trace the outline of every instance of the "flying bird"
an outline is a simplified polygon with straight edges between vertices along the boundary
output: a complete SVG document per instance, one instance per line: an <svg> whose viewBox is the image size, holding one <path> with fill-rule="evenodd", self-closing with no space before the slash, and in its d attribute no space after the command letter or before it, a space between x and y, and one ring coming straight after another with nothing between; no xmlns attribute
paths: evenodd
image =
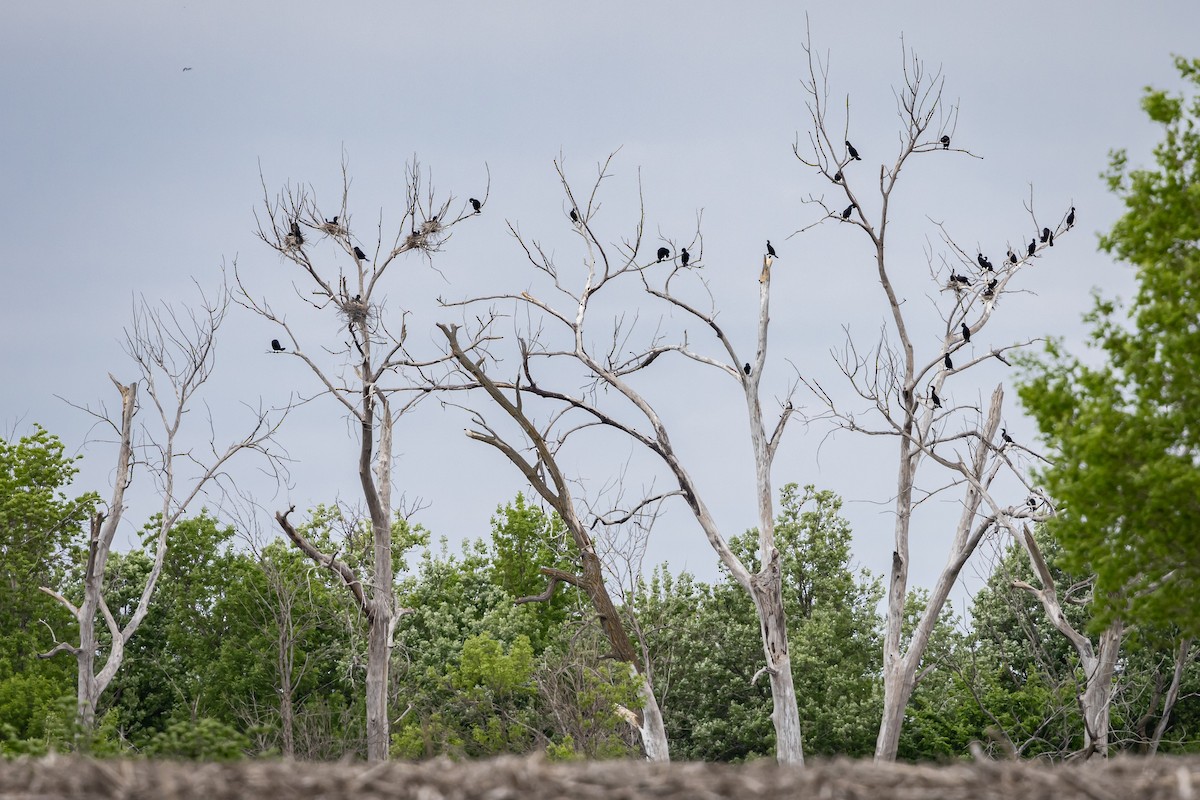
<svg viewBox="0 0 1200 800"><path fill-rule="evenodd" d="M851 143L847 140L845 143L849 154L852 159L857 160L862 160L858 152Z"/></svg>
<svg viewBox="0 0 1200 800"><path fill-rule="evenodd" d="M1036 238L1031 239L1028 249L1028 256L1034 256L1036 251L1037 245Z"/></svg>
<svg viewBox="0 0 1200 800"><path fill-rule="evenodd" d="M182 68L182 69L183 72L192 71L193 68L189 66L187 67Z"/></svg>
<svg viewBox="0 0 1200 800"><path fill-rule="evenodd" d="M352 249L357 260L367 260L367 255L362 251L360 247L356 246Z"/></svg>
<svg viewBox="0 0 1200 800"><path fill-rule="evenodd" d="M942 406L940 399L937 394L932 384L929 388L930 394L930 400L935 408L941 408Z"/></svg>
<svg viewBox="0 0 1200 800"><path fill-rule="evenodd" d="M282 352L286 349L283 347L278 339L271 339L271 345L273 352Z"/></svg>
<svg viewBox="0 0 1200 800"><path fill-rule="evenodd" d="M856 207L856 204L852 203L842 212L842 219L848 220L851 214Z"/></svg>
<svg viewBox="0 0 1200 800"><path fill-rule="evenodd" d="M951 138L947 135L943 135L939 141L943 144L943 149L949 149Z"/></svg>
<svg viewBox="0 0 1200 800"><path fill-rule="evenodd" d="M685 267L688 265L690 259L690 255L686 249L681 247L680 256L681 265Z"/></svg>
<svg viewBox="0 0 1200 800"><path fill-rule="evenodd" d="M743 372L748 376L750 375L752 370L749 362L746 362L743 367Z"/></svg>
<svg viewBox="0 0 1200 800"><path fill-rule="evenodd" d="M766 247L767 251L767 255L773 258L777 258L776 252L769 240L767 240Z"/></svg>
<svg viewBox="0 0 1200 800"><path fill-rule="evenodd" d="M573 223L578 224L580 220L576 209L572 208L570 211L570 218Z"/></svg>
<svg viewBox="0 0 1200 800"><path fill-rule="evenodd" d="M664 247L660 247L657 251L657 261L661 262L665 259L669 258L670 252L668 248Z"/></svg>
<svg viewBox="0 0 1200 800"><path fill-rule="evenodd" d="M961 329L962 335L964 342L970 342L971 335L969 326L965 322L961 324Z"/></svg>
<svg viewBox="0 0 1200 800"><path fill-rule="evenodd" d="M476 214L481 213L481 205L480 201L474 198L469 198L469 202L473 209Z"/></svg>
<svg viewBox="0 0 1200 800"><path fill-rule="evenodd" d="M1068 215L1066 219L1066 223L1068 230L1074 225L1075 219L1075 208L1076 207L1072 206Z"/></svg>
<svg viewBox="0 0 1200 800"><path fill-rule="evenodd" d="M952 370L954 367L949 353L944 354L944 365L947 370Z"/></svg>

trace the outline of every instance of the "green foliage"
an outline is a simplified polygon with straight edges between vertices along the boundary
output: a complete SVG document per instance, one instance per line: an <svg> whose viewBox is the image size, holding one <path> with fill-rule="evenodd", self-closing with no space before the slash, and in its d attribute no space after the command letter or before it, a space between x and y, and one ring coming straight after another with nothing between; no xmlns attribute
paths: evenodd
<svg viewBox="0 0 1200 800"><path fill-rule="evenodd" d="M1098 575L1094 627L1103 627L1115 616L1146 623L1174 621L1200 633L1200 612L1193 601L1200 582L1200 431L1196 416L1200 403L1200 186L1200 73L1197 62L1176 58L1176 66L1191 88L1191 96L1174 96L1148 88L1142 105L1151 120L1163 126L1163 139L1154 150L1154 167L1131 170L1125 151L1114 152L1106 175L1110 188L1122 198L1127 211L1101 240L1101 247L1137 269L1138 291L1125 322L1119 317L1117 304L1098 299L1088 319L1092 326L1091 342L1105 362L1095 367L1051 344L1044 356L1024 359L1020 399L1037 421L1045 441L1056 451L1055 462L1039 476L1060 505L1060 514L1049 524L1054 537L1062 541L1073 571Z"/></svg>
<svg viewBox="0 0 1200 800"><path fill-rule="evenodd" d="M167 729L156 734L144 750L144 754L151 757L203 761L228 761L242 759L249 745L248 739L232 727L211 718L200 718L194 722L182 721L171 723Z"/></svg>

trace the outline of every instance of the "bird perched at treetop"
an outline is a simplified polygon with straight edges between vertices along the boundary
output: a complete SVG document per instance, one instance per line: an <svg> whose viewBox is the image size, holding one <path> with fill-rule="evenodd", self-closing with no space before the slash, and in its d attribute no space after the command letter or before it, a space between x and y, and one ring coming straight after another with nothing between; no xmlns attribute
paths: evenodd
<svg viewBox="0 0 1200 800"><path fill-rule="evenodd" d="M481 205L480 201L474 198L469 198L469 202L473 209L476 214L481 213Z"/></svg>
<svg viewBox="0 0 1200 800"><path fill-rule="evenodd" d="M857 160L862 160L858 152L851 143L847 140L845 143L849 154L852 159Z"/></svg>
<svg viewBox="0 0 1200 800"><path fill-rule="evenodd" d="M273 352L282 352L286 349L283 347L278 339L271 339L271 345Z"/></svg>
<svg viewBox="0 0 1200 800"><path fill-rule="evenodd" d="M352 249L357 260L367 260L367 255L362 251L360 247L356 246Z"/></svg>
<svg viewBox="0 0 1200 800"><path fill-rule="evenodd" d="M685 267L688 265L690 259L690 255L686 249L681 247L680 256L681 265Z"/></svg>
<svg viewBox="0 0 1200 800"><path fill-rule="evenodd" d="M767 255L773 258L777 258L776 252L769 240L767 240L766 247L767 251Z"/></svg>
<svg viewBox="0 0 1200 800"><path fill-rule="evenodd" d="M660 247L657 251L657 260L659 263L670 256L670 250L666 247Z"/></svg>

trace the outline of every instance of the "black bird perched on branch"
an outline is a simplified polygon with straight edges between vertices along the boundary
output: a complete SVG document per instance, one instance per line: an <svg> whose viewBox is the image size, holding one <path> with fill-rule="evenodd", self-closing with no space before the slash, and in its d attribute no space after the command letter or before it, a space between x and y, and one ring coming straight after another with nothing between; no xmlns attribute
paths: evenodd
<svg viewBox="0 0 1200 800"><path fill-rule="evenodd" d="M1007 434L1006 428L1002 428L1002 440L1007 444L1013 444L1014 442L1012 438Z"/></svg>
<svg viewBox="0 0 1200 800"><path fill-rule="evenodd" d="M951 138L947 135L943 135L939 141L943 144L943 149L949 149Z"/></svg>
<svg viewBox="0 0 1200 800"><path fill-rule="evenodd" d="M941 408L942 406L940 399L937 394L932 384L929 388L930 394L930 400L935 408Z"/></svg>
<svg viewBox="0 0 1200 800"><path fill-rule="evenodd" d="M290 226L289 243L298 246L304 244L304 237L298 221L292 221Z"/></svg>
<svg viewBox="0 0 1200 800"><path fill-rule="evenodd" d="M271 339L271 345L273 352L282 352L286 349L283 347L278 339Z"/></svg>
<svg viewBox="0 0 1200 800"><path fill-rule="evenodd" d="M1037 243L1036 238L1031 239L1028 249L1028 256L1034 256L1036 251Z"/></svg>
<svg viewBox="0 0 1200 800"><path fill-rule="evenodd" d="M981 254L979 254L977 259L979 264L985 271L992 272L995 270L992 264L989 259Z"/></svg>
<svg viewBox="0 0 1200 800"><path fill-rule="evenodd" d="M680 256L681 265L685 267L688 265L690 259L690 255L686 249L681 247Z"/></svg>
<svg viewBox="0 0 1200 800"><path fill-rule="evenodd" d="M481 213L481 205L480 201L474 198L469 198L469 202L473 209L476 214Z"/></svg>
<svg viewBox="0 0 1200 800"><path fill-rule="evenodd" d="M1044 227L1041 232L1040 241L1042 243L1047 243L1051 234L1049 227Z"/></svg>
<svg viewBox="0 0 1200 800"><path fill-rule="evenodd" d="M839 182L843 180L843 175L841 171L837 171L833 177L833 182Z"/></svg>
<svg viewBox="0 0 1200 800"><path fill-rule="evenodd" d="M944 355L944 365L947 370L951 370L954 368L949 352Z"/></svg>
<svg viewBox="0 0 1200 800"><path fill-rule="evenodd" d="M1072 227L1075 221L1075 208L1076 207L1072 206L1068 215L1066 219L1066 223L1068 230Z"/></svg>
<svg viewBox="0 0 1200 800"><path fill-rule="evenodd" d="M657 261L660 262L669 257L670 253L669 249L665 247L660 247L657 251Z"/></svg>
<svg viewBox="0 0 1200 800"><path fill-rule="evenodd" d="M1053 247L1054 245L1054 233L1052 230L1049 235L1049 246Z"/></svg>
<svg viewBox="0 0 1200 800"><path fill-rule="evenodd" d="M856 204L852 203L842 212L842 219L848 220L851 214L856 207Z"/></svg>
<svg viewBox="0 0 1200 800"><path fill-rule="evenodd" d="M1018 258L1011 249L1008 252L1008 259L1011 264L1018 264Z"/></svg>
<svg viewBox="0 0 1200 800"><path fill-rule="evenodd" d="M845 143L849 154L852 159L857 160L862 160L858 152L851 143L847 140Z"/></svg>
<svg viewBox="0 0 1200 800"><path fill-rule="evenodd" d="M578 224L580 220L576 209L572 208L570 211L570 218L573 223Z"/></svg>
<svg viewBox="0 0 1200 800"><path fill-rule="evenodd" d="M952 273L950 280L952 284L957 283L957 284L970 285L970 280L968 277Z"/></svg>
<svg viewBox="0 0 1200 800"><path fill-rule="evenodd" d="M776 252L769 240L767 240L766 247L767 251L767 255L773 258L777 258Z"/></svg>
<svg viewBox="0 0 1200 800"><path fill-rule="evenodd" d="M367 256L361 249L360 247L356 246L352 249L357 260L366 260Z"/></svg>
<svg viewBox="0 0 1200 800"><path fill-rule="evenodd" d="M970 342L971 335L969 326L965 322L961 324L961 331L964 342Z"/></svg>
<svg viewBox="0 0 1200 800"><path fill-rule="evenodd" d="M750 375L752 370L749 362L746 362L743 367L743 372L748 376Z"/></svg>
<svg viewBox="0 0 1200 800"><path fill-rule="evenodd" d="M330 220L326 220L326 225L337 226L339 217L335 216Z"/></svg>
<svg viewBox="0 0 1200 800"><path fill-rule="evenodd" d="M994 290L998 282L998 279L992 279L987 285L987 286L982 294L983 297L988 298L992 297L994 293Z"/></svg>

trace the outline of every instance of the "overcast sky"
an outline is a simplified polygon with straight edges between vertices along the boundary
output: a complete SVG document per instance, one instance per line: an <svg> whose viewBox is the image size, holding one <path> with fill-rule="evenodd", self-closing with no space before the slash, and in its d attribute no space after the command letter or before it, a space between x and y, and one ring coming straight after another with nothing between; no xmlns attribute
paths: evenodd
<svg viewBox="0 0 1200 800"><path fill-rule="evenodd" d="M893 200L892 261L911 314L929 308L928 330L918 328L918 356L933 357L940 347L926 258L941 221L961 243L1002 259L1005 244L1028 241L1030 193L1040 217L1055 222L1074 203L1080 225L1020 280L978 346L1049 334L1079 343L1091 288L1128 296L1129 271L1096 251L1096 238L1121 212L1099 178L1111 147L1126 147L1142 163L1159 134L1137 107L1143 86L1178 87L1170 55L1195 56L1200 4L1192 2L829 3L472 3L144 1L109 4L68 1L8 4L0 30L0 266L10 293L1 318L0 424L6 436L40 422L85 456L79 487L108 491L113 450L86 443L90 421L55 395L80 403L114 402L108 371L127 380L137 374L119 346L135 297L188 303L233 260L262 294L289 295L294 270L253 236L261 173L272 194L288 182L308 184L329 209L338 201L343 153L352 175L351 207L360 225L399 217L406 163L416 154L458 203L483 191L489 168L492 192L484 215L458 228L433 270L416 258L390 279L389 303L420 310L413 347L434 353L432 299L530 287L536 281L505 225L512 220L572 265L581 259L551 162L561 156L576 188L588 187L598 161L620 147L596 225L609 242L628 236L637 219L639 169L649 235L687 242L703 209L704 264L725 325L751 353L763 241L777 246L771 351L763 381L765 399L780 396L792 375L790 365L844 394L829 353L844 344L843 324L861 341L874 342L886 311L865 238L847 226L825 225L788 239L817 218L805 197L837 195L791 155L808 122L801 85L806 18L817 50L829 56L832 105L841 115L850 96L850 137L863 156L862 176L895 159L898 141L893 91L902 81L901 39L946 78L944 100L959 107L953 142L982 157L938 153L912 162ZM486 534L491 513L523 487L514 470L486 447L465 440L463 415L428 403L397 432L399 489L430 504L416 519L450 540ZM664 405L679 444L727 535L754 525L753 472L739 390L675 360L648 391ZM775 482L815 483L845 496L859 563L881 574L891 561L895 444L863 441L817 423L792 429L776 463ZM326 399L289 418L281 437L294 461L291 487L265 490L246 463L244 480L268 509L355 498L354 441L335 405ZM297 361L266 354L273 327L238 308L227 325L210 402L220 426L234 434L244 402L276 404L316 387ZM716 558L681 506L670 510L654 532L648 560L714 577ZM957 499L933 502L914 530L914 580L928 584L945 559L944 544ZM570 468L594 490L630 452L619 442L574 456ZM952 379L947 390L958 403L983 398L1011 373L993 370ZM1016 439L1031 443L1035 432L1009 390L1004 419ZM144 499L129 512L139 522L153 511Z"/></svg>

